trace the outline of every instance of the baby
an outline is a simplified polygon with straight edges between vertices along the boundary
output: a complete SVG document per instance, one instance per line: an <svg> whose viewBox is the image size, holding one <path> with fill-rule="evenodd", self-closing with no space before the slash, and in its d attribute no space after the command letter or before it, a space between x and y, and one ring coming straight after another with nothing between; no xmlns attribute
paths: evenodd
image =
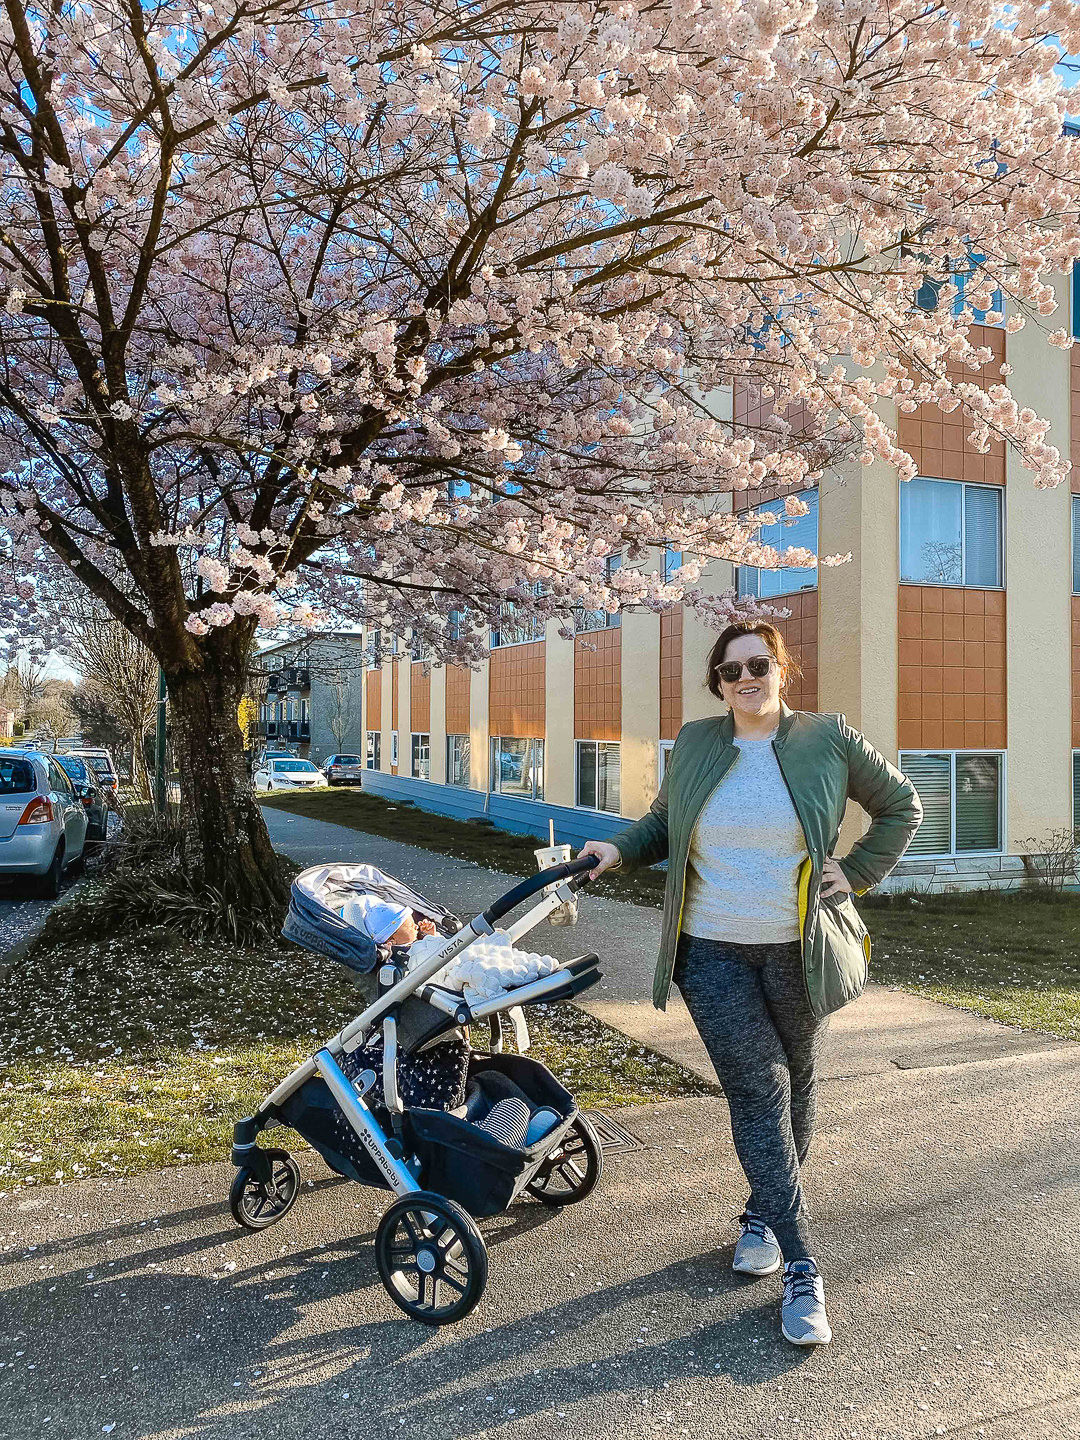
<svg viewBox="0 0 1080 1440"><path fill-rule="evenodd" d="M377 945L400 946L410 946L421 936L432 936L436 934L436 927L430 919L424 918L417 921L413 912L403 904L378 902L370 905L365 911L362 921L363 927Z"/></svg>

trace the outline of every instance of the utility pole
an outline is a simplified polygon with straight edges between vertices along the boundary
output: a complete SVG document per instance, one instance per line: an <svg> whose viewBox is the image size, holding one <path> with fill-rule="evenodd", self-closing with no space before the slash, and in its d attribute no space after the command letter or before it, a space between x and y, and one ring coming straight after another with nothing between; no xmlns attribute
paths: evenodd
<svg viewBox="0 0 1080 1440"><path fill-rule="evenodd" d="M157 814L164 814L166 802L166 727L165 721L167 694L164 670L159 665L158 686L154 801Z"/></svg>

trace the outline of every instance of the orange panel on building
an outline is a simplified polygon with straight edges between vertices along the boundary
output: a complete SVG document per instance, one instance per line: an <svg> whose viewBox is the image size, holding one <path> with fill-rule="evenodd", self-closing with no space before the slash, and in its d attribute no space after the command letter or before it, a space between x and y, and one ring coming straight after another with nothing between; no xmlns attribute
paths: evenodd
<svg viewBox="0 0 1080 1440"><path fill-rule="evenodd" d="M1080 749L1080 596L1074 594L1071 598L1071 643L1072 665L1072 745Z"/></svg>
<svg viewBox="0 0 1080 1440"><path fill-rule="evenodd" d="M1005 485L1005 447L1003 441L993 440L986 455L976 451L966 437L971 428L971 422L960 408L946 415L934 404L923 404L911 414L900 414L897 423L898 442L913 458L922 477ZM1005 359L1005 332L997 327L973 326L970 331L971 342L992 349L995 358L981 372L951 363L946 369L950 378L976 384L985 389L1003 382L998 367Z"/></svg>
<svg viewBox="0 0 1080 1440"><path fill-rule="evenodd" d="M774 435L764 430L765 423L776 411L772 400L748 392L745 382L736 381L733 387L733 425L737 437L745 430L755 439L760 453L764 454L776 444ZM732 492L732 509L737 514L806 488L814 488L818 482L813 480L797 487L764 485ZM807 417L806 406L800 401L794 401L783 413L783 417L792 427L791 434L797 437Z"/></svg>
<svg viewBox="0 0 1080 1440"><path fill-rule="evenodd" d="M899 643L898 740L900 749L1005 749L1006 743L1005 592L995 590L905 585L899 587Z"/></svg>
<svg viewBox="0 0 1080 1440"><path fill-rule="evenodd" d="M682 698L684 615L683 607L680 605L660 613L660 739L673 740L681 727L683 709Z"/></svg>
<svg viewBox="0 0 1080 1440"><path fill-rule="evenodd" d="M617 628L598 630L577 637L575 643L574 691L575 738L621 741L621 690L622 630Z"/></svg>
<svg viewBox="0 0 1080 1440"><path fill-rule="evenodd" d="M411 688L410 721L412 733L426 733L430 731L430 663L425 661L411 662Z"/></svg>
<svg viewBox="0 0 1080 1440"><path fill-rule="evenodd" d="M370 730L382 730L382 675L380 670L367 671L365 678L366 728Z"/></svg>
<svg viewBox="0 0 1080 1440"><path fill-rule="evenodd" d="M544 738L546 733L545 687L546 683L546 641L495 648L489 652L489 731L492 736L527 738Z"/></svg>
<svg viewBox="0 0 1080 1440"><path fill-rule="evenodd" d="M450 665L446 667L446 734L466 734L470 731L471 721L471 673L469 669Z"/></svg>
<svg viewBox="0 0 1080 1440"><path fill-rule="evenodd" d="M801 676L792 676L784 693L785 702L793 709L815 711L818 703L818 590L814 588L778 597L768 602L792 611L790 618L771 621L780 632L788 649L802 670Z"/></svg>

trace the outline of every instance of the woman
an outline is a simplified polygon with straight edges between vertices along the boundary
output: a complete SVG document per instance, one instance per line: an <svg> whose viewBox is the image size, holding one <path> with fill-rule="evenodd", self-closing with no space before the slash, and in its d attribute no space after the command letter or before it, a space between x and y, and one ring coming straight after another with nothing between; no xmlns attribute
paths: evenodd
<svg viewBox="0 0 1080 1440"><path fill-rule="evenodd" d="M923 813L915 787L839 715L792 711L780 697L796 668L776 627L760 621L731 624L719 637L708 659L707 688L730 707L726 713L686 724L678 734L658 797L647 814L609 842L591 841L580 853L598 858L594 874L669 861L653 1004L664 1009L672 978L678 985L728 1098L734 1144L750 1188L733 1263L736 1272L758 1276L775 1272L784 1260L783 1335L797 1345L827 1344L832 1339L800 1179L814 1125L817 1058L828 1014L858 996L865 982L871 942L849 896L863 893L893 870L919 825ZM841 861L832 855L849 796L870 813L872 825Z"/></svg>

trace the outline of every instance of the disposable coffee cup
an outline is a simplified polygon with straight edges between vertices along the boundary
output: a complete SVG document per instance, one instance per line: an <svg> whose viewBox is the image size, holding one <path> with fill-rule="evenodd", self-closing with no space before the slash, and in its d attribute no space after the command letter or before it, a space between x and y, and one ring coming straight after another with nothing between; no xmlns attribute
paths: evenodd
<svg viewBox="0 0 1080 1440"><path fill-rule="evenodd" d="M537 860L539 870L547 869L559 864L569 862L572 855L572 847L568 844L561 845L551 845L534 850L534 854Z"/></svg>

